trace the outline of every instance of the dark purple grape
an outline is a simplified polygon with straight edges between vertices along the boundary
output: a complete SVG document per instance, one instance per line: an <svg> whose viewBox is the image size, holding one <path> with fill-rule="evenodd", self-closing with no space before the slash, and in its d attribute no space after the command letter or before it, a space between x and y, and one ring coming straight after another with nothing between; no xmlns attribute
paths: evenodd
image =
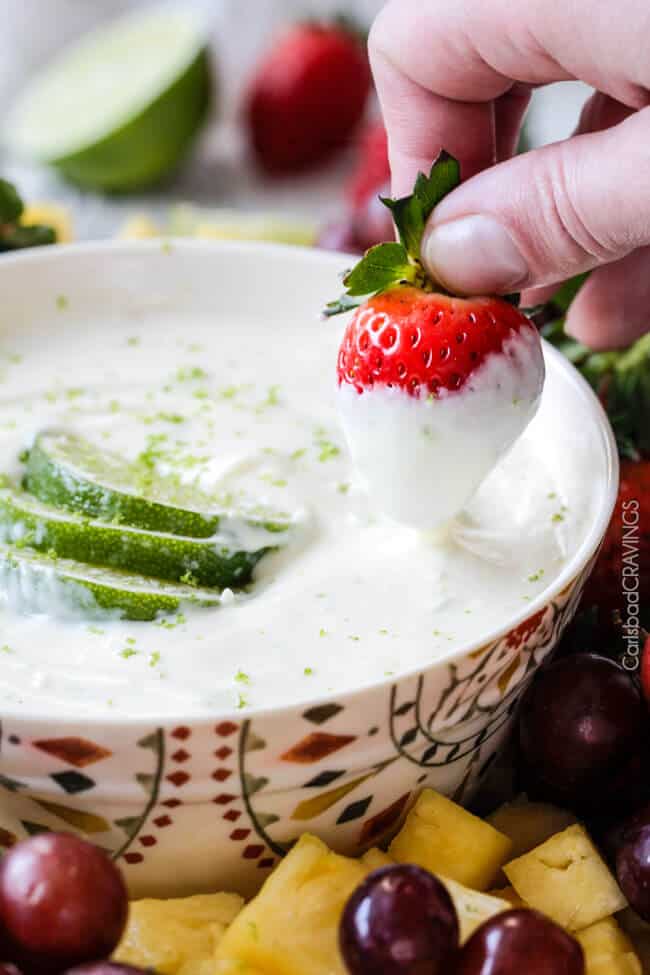
<svg viewBox="0 0 650 975"><path fill-rule="evenodd" d="M323 226L316 240L316 246L326 250L355 254L361 254L363 250L356 235L353 217Z"/></svg>
<svg viewBox="0 0 650 975"><path fill-rule="evenodd" d="M109 956L118 943L126 924L128 909L127 891L119 871L104 853L94 846L70 834L45 833L33 837L13 847L0 862L0 921L8 948L8 957L30 974L55 972Z"/></svg>
<svg viewBox="0 0 650 975"><path fill-rule="evenodd" d="M351 975L447 975L459 943L459 925L455 908L448 892L440 881L423 869L410 865L395 865L372 872L353 894L345 907L339 930L339 944L344 961Z"/></svg>
<svg viewBox="0 0 650 975"><path fill-rule="evenodd" d="M78 966L67 971L64 975L152 975L152 969L143 969L128 965L107 961L98 961Z"/></svg>
<svg viewBox="0 0 650 975"><path fill-rule="evenodd" d="M520 714L520 738L523 773L530 792L580 810L603 809L612 804L639 801L641 790L646 788L644 775L640 775L648 749L648 719L647 710L637 685L623 669L611 660L589 654L578 654L557 661L540 673L523 699Z"/></svg>
<svg viewBox="0 0 650 975"><path fill-rule="evenodd" d="M616 871L619 884L633 909L645 920L650 920L650 824L645 824L624 834L623 840L616 857Z"/></svg>
<svg viewBox="0 0 650 975"><path fill-rule="evenodd" d="M518 909L505 912L491 919L478 928L462 948L457 964L453 970L455 975L533 975L584 975L585 969L584 955L579 943L552 921L532 910Z"/></svg>

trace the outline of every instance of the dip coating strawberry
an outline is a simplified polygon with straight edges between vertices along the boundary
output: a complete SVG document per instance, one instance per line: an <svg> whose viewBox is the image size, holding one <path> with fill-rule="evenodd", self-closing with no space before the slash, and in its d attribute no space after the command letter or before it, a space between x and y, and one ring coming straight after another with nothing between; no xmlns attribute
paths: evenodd
<svg viewBox="0 0 650 975"><path fill-rule="evenodd" d="M379 506L394 518L423 529L435 528L457 514L500 458L525 429L537 410L545 377L540 339L535 325L507 299L496 297L455 297L437 286L427 275L420 260L420 243L426 220L438 202L460 182L457 160L443 151L427 177L420 173L412 196L383 202L391 209L401 241L376 245L345 277L346 295L326 308L327 316L358 307L343 334L337 365L340 410L353 458Z"/></svg>

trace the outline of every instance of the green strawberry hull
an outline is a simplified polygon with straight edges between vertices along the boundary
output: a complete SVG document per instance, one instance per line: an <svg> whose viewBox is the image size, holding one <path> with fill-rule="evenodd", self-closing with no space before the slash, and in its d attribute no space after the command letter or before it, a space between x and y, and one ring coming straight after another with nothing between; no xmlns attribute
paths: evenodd
<svg viewBox="0 0 650 975"><path fill-rule="evenodd" d="M10 605L25 613L46 613L52 617L79 619L121 619L146 622L189 606L216 607L220 604L219 594L186 586L160 583L129 573L116 572L84 566L70 560L56 560L27 549L18 550L0 545L0 585Z"/></svg>
<svg viewBox="0 0 650 975"><path fill-rule="evenodd" d="M67 156L42 160L55 168L69 181L83 188L119 193L133 192L153 185L172 172L186 154L206 117L210 106L212 90L212 73L207 49L202 49L177 81L141 112L120 128L99 141Z"/></svg>
<svg viewBox="0 0 650 975"><path fill-rule="evenodd" d="M26 546L58 557L176 582L221 589L243 587L250 581L253 569L267 549L248 552L229 550L219 538L196 539L145 531L120 525L90 520L57 511L16 492L5 490L0 493L0 538L6 543Z"/></svg>

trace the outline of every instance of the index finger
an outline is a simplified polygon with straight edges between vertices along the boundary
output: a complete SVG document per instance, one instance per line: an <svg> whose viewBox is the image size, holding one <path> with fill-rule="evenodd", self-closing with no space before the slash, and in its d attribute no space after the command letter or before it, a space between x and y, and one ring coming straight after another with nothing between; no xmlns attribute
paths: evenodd
<svg viewBox="0 0 650 975"><path fill-rule="evenodd" d="M463 179L494 163L496 154L494 102L520 82L533 86L577 77L632 108L645 106L650 85L650 64L645 53L650 32L650 10L644 0L622 0L616 5L604 0L540 0L515 7L510 0L413 0L390 0L376 20L370 35L370 56L388 133L395 193L409 193L418 170L427 169L442 147L460 159Z"/></svg>

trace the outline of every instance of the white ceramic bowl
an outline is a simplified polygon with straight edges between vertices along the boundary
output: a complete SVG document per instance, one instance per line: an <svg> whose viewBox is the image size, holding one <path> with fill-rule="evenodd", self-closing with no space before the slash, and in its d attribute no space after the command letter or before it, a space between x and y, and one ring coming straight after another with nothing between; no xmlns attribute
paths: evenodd
<svg viewBox="0 0 650 975"><path fill-rule="evenodd" d="M273 709L156 720L137 717L54 719L49 715L3 717L0 755L0 846L37 831L67 829L85 835L115 855L135 894L168 894L220 888L253 890L300 832L313 830L340 851L356 852L387 837L419 789L429 784L461 801L469 797L490 765L507 732L520 694L534 671L553 648L574 611L610 517L617 490L618 470L616 449L606 417L588 385L556 351L547 347L547 400L561 393L562 409L549 402L546 410L555 437L588 454L602 475L596 486L586 485L594 515L590 529L556 581L495 632L424 669L330 698ZM55 298L62 293L89 313L108 302L112 311L151 316L162 306L211 311L235 327L239 315L259 314L267 303L282 302L287 316L310 320L331 292L346 259L320 252L259 245L175 243L170 248L152 244L98 244L46 249L0 259L3 322L12 328L46 315L56 329Z"/></svg>

